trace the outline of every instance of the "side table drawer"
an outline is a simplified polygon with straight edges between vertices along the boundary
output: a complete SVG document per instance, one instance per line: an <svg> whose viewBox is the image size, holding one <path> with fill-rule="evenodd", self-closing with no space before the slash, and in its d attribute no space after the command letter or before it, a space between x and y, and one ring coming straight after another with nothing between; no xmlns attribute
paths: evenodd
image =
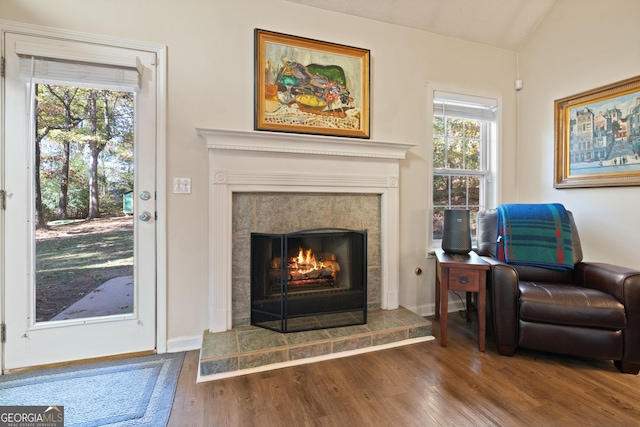
<svg viewBox="0 0 640 427"><path fill-rule="evenodd" d="M479 275L481 272L477 270L453 268L449 268L449 273L448 288L452 290L458 290L472 292L478 292L480 279Z"/></svg>

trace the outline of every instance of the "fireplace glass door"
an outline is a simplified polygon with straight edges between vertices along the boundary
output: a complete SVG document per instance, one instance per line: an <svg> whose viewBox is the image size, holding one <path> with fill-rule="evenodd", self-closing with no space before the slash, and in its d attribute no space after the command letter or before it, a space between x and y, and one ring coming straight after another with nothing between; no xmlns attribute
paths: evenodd
<svg viewBox="0 0 640 427"><path fill-rule="evenodd" d="M251 324L281 332L294 332L362 324L366 323L367 291L366 259L367 237L366 231L338 229L316 229L283 234L251 233Z"/></svg>

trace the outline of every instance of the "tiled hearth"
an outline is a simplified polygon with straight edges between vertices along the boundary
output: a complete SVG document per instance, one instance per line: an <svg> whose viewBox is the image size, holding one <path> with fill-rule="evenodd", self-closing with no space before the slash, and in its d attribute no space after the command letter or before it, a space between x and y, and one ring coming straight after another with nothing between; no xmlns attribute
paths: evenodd
<svg viewBox="0 0 640 427"><path fill-rule="evenodd" d="M367 324L354 326L284 334L249 325L234 327L230 331L204 334L200 358L199 382L219 379L345 356L431 340L433 339L431 322L401 307L395 310L369 309Z"/></svg>

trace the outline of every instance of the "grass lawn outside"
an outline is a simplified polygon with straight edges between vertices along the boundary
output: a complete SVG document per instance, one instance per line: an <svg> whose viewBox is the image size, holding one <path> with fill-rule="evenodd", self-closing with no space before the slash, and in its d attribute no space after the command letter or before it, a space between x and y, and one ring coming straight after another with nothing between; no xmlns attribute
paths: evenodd
<svg viewBox="0 0 640 427"><path fill-rule="evenodd" d="M82 220L70 222L66 221L36 232L36 321L46 321L97 288L108 280L117 277L133 275L133 217L123 216L86 221Z"/></svg>

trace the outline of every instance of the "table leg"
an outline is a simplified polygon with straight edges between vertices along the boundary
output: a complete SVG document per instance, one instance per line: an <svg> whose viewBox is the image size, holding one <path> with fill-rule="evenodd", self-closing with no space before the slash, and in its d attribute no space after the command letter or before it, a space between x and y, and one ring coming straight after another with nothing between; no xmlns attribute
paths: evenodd
<svg viewBox="0 0 640 427"><path fill-rule="evenodd" d="M483 352L485 351L486 329L486 277L487 273L484 271L480 271L480 279L478 297L478 307L479 329L479 350Z"/></svg>
<svg viewBox="0 0 640 427"><path fill-rule="evenodd" d="M466 292L466 318L467 322L471 322L472 320L472 292Z"/></svg>
<svg viewBox="0 0 640 427"><path fill-rule="evenodd" d="M440 297L441 303L440 307L441 317L440 323L441 333L441 346L446 348L447 334L447 328L448 306L448 268L442 268L440 281L441 287ZM445 284L444 286L441 284Z"/></svg>
<svg viewBox="0 0 640 427"><path fill-rule="evenodd" d="M436 259L436 269L435 304L435 320L439 320L440 318L440 309L441 291L440 268L439 263Z"/></svg>

